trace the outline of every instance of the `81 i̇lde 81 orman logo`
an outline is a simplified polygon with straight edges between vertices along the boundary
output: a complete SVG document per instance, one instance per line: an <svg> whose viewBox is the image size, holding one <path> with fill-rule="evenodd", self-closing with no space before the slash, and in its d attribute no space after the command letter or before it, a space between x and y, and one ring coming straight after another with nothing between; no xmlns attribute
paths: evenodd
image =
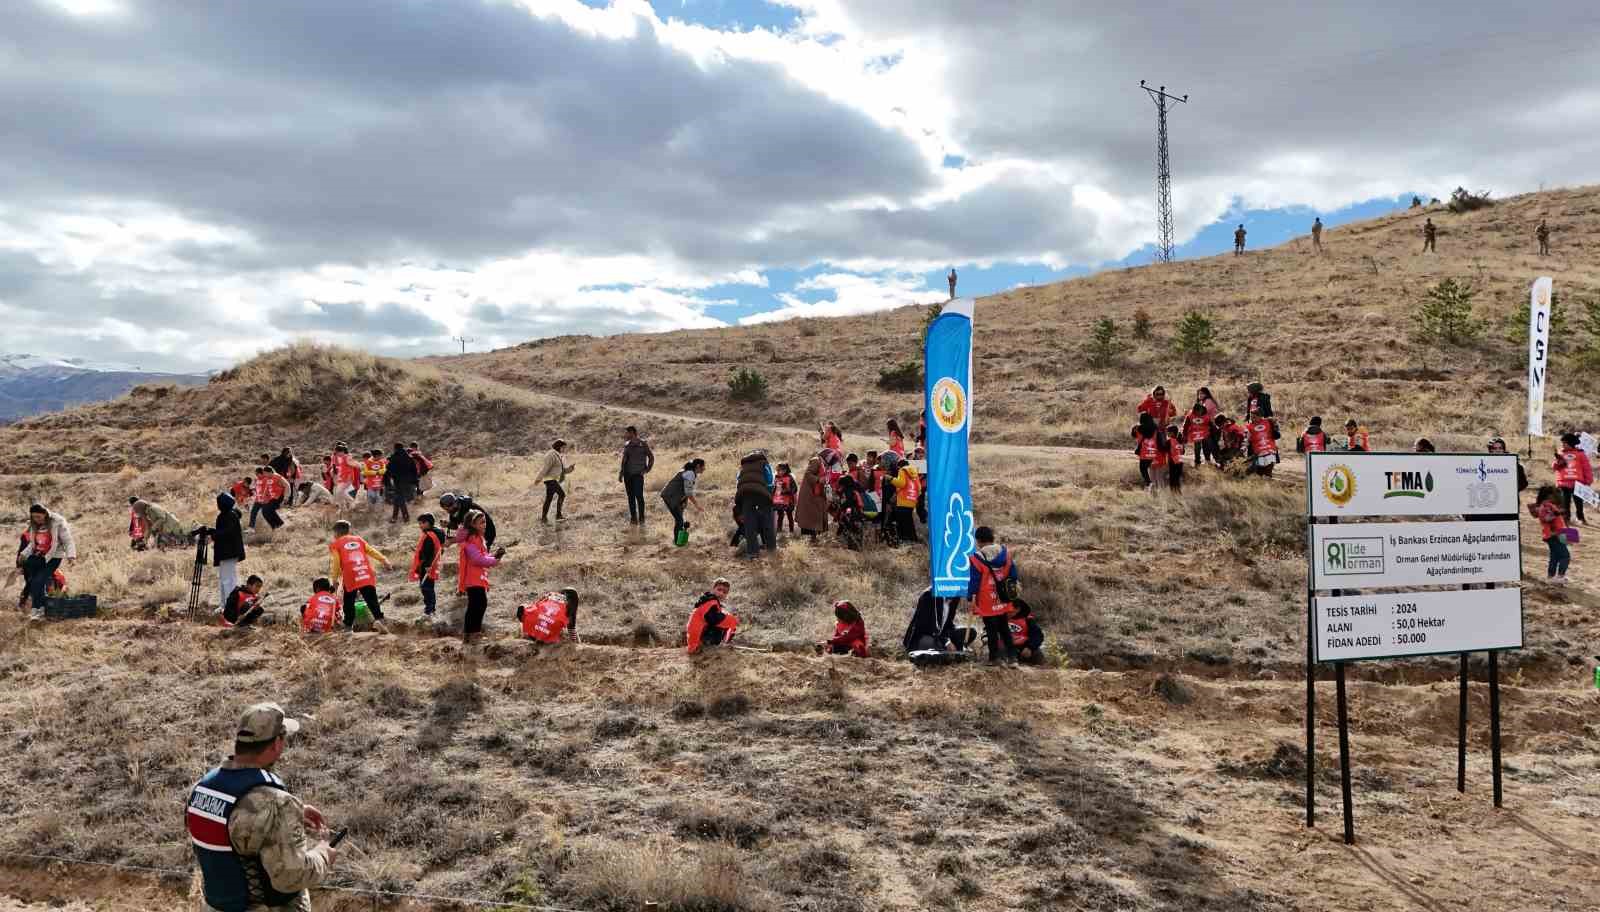
<svg viewBox="0 0 1600 912"><path fill-rule="evenodd" d="M1325 498L1337 507L1343 508L1354 498L1356 491L1356 483L1353 471L1345 464L1334 464L1325 470L1322 477L1322 491Z"/></svg>
<svg viewBox="0 0 1600 912"><path fill-rule="evenodd" d="M930 397L935 423L947 433L958 433L966 424L968 417L968 405L966 392L958 380L952 377L943 377L934 384Z"/></svg>

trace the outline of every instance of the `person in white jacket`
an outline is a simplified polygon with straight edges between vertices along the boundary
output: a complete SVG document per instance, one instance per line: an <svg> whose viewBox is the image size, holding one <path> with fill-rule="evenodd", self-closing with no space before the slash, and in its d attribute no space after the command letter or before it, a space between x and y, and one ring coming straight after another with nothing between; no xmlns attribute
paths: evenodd
<svg viewBox="0 0 1600 912"><path fill-rule="evenodd" d="M553 500L556 506L556 518L558 522L564 519L563 512L566 493L564 486L564 479L572 470L573 464L566 461L563 453L567 443L561 439L557 439L552 444L538 475L538 480L544 483L546 490L542 513L542 522L548 523L550 508Z"/></svg>
<svg viewBox="0 0 1600 912"><path fill-rule="evenodd" d="M53 575L64 561L74 561L77 556L75 543L70 526L62 515L48 511L43 505L35 503L30 508L26 532L28 539L21 553L25 583L33 618L43 618L46 592Z"/></svg>

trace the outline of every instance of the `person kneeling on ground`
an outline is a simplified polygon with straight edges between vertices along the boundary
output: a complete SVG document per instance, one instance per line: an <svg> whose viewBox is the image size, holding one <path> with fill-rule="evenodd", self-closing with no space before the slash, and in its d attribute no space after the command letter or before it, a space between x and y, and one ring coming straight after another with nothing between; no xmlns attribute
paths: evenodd
<svg viewBox="0 0 1600 912"><path fill-rule="evenodd" d="M1043 630L1034 619L1031 608L1024 600L1018 599L1012 603L1011 610L1007 621L1012 645L1020 662L1032 665L1039 665L1043 663Z"/></svg>
<svg viewBox="0 0 1600 912"><path fill-rule="evenodd" d="M925 588L920 596L902 642L903 647L907 653L928 652L965 653L966 648L977 638L976 630L969 627L960 627L955 624L956 611L960 598L943 598L935 596L931 588Z"/></svg>
<svg viewBox="0 0 1600 912"><path fill-rule="evenodd" d="M222 610L221 621L222 626L238 628L251 625L261 618L263 611L259 604L261 592L264 586L262 578L256 575L250 575L243 586L235 588L230 594Z"/></svg>
<svg viewBox="0 0 1600 912"><path fill-rule="evenodd" d="M687 625L687 652L692 655L700 652L702 646L718 646L730 644L737 630L738 618L726 610L724 603L731 590L731 584L726 578L718 578L713 583L711 590L700 597L692 612Z"/></svg>
<svg viewBox="0 0 1600 912"><path fill-rule="evenodd" d="M340 619L340 606L331 581L324 577L313 581L313 594L301 609L301 628L304 633L326 633L338 626Z"/></svg>
<svg viewBox="0 0 1600 912"><path fill-rule="evenodd" d="M1007 622L1019 577L1018 569L1005 547L996 543L994 530L984 525L973 532L977 550L970 557L969 595L973 613L983 621L988 648L990 665L1016 665L1016 654L1011 642Z"/></svg>
<svg viewBox="0 0 1600 912"><path fill-rule="evenodd" d="M576 628L579 594L574 588L567 588L557 592L546 593L535 603L518 607L516 612L524 637L548 645L558 644L563 638L565 633L575 640L578 632Z"/></svg>
<svg viewBox="0 0 1600 912"><path fill-rule="evenodd" d="M841 600L834 603L833 609L836 622L833 636L828 640L818 643L816 647L818 654L849 655L865 658L869 655L869 641L864 621L860 613L849 601Z"/></svg>

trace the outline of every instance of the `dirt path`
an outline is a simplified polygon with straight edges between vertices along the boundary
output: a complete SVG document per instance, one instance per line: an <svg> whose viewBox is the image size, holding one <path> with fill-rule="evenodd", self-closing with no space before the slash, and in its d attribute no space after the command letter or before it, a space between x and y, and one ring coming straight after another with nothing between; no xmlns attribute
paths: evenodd
<svg viewBox="0 0 1600 912"><path fill-rule="evenodd" d="M773 425L676 412L562 396L518 386L467 372L461 372L476 381L491 384L511 394L533 397L575 408L611 410L665 421L688 422L731 428L747 428L768 434L814 438L818 430L781 425ZM1004 455L1054 459L1066 457L1131 461L1129 449L1118 448L990 443L972 443L971 448L973 455ZM1288 459L1285 453L1286 459L1278 468L1277 475L1303 478L1303 458ZM871 438L870 434L846 429L848 434Z"/></svg>

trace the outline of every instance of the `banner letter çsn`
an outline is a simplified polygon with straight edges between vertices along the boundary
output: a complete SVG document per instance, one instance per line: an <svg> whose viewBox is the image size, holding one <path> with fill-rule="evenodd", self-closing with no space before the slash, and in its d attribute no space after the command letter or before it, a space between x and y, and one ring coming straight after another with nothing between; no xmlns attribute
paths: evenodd
<svg viewBox="0 0 1600 912"><path fill-rule="evenodd" d="M1531 295L1529 338L1528 398L1527 407L1527 433L1531 436L1543 436L1542 423L1545 387L1547 383L1551 300L1553 283L1551 277L1540 277L1533 283Z"/></svg>
<svg viewBox="0 0 1600 912"><path fill-rule="evenodd" d="M944 597L966 597L968 589L970 555L975 549L969 469L969 441L972 413L971 373L972 360L973 299L963 297L945 304L939 317L928 328L925 344L925 405L927 420L927 499L931 578L934 595Z"/></svg>

